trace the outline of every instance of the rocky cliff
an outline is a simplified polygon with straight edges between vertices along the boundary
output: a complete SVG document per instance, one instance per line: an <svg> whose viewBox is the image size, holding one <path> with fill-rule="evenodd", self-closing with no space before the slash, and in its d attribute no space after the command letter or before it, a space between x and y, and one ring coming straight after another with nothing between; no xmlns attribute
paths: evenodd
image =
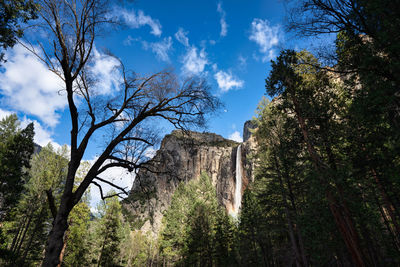
<svg viewBox="0 0 400 267"><path fill-rule="evenodd" d="M163 140L160 148L147 168L140 170L135 179L129 198L125 205L131 215L131 218L142 231L150 231L156 234L160 229L163 212L169 207L173 193L181 181L186 182L192 179L197 179L203 171L211 177L213 184L216 188L219 203L225 207L228 212L232 212L234 203L236 179L236 156L239 143L225 139L218 135L211 133L205 133L174 131L163 139ZM246 141L242 146L242 160L241 165L243 170L242 185L242 193L251 178L251 174L252 164L249 156L252 149L254 149L254 142L249 135Z"/></svg>

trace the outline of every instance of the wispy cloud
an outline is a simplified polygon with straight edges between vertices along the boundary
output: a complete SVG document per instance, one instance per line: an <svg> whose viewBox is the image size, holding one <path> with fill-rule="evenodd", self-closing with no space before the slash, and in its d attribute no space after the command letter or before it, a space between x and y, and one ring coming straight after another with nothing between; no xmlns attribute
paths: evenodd
<svg viewBox="0 0 400 267"><path fill-rule="evenodd" d="M275 51L274 49L278 44L281 38L280 27L279 25L271 26L268 20L263 20L256 18L252 21L251 28L251 33L249 37L250 40L255 42L259 46L259 50L262 55L261 61L265 62L275 57Z"/></svg>
<svg viewBox="0 0 400 267"><path fill-rule="evenodd" d="M189 46L189 40L187 36L188 32L183 29L184 28L179 28L177 32L174 34L176 35L174 35L177 40L182 44L187 47Z"/></svg>
<svg viewBox="0 0 400 267"><path fill-rule="evenodd" d="M162 40L162 41L153 43L145 41L142 42L144 49L148 50L148 49L152 50L161 61L169 62L170 60L169 56L169 52L172 48L172 39L171 37L167 37Z"/></svg>
<svg viewBox="0 0 400 267"><path fill-rule="evenodd" d="M239 131L237 131L233 132L233 133L229 135L228 139L238 142L241 142L239 143L243 142L243 139L240 134Z"/></svg>
<svg viewBox="0 0 400 267"><path fill-rule="evenodd" d="M199 74L203 72L206 65L209 64L208 58L204 48L202 50L198 51L197 47L193 46L187 49L187 51L182 60L183 65L182 69L185 74Z"/></svg>
<svg viewBox="0 0 400 267"><path fill-rule="evenodd" d="M239 69L245 69L247 66L247 57L243 57L242 55L239 55L238 59L239 63L239 66L238 64Z"/></svg>
<svg viewBox="0 0 400 267"><path fill-rule="evenodd" d="M136 11L134 10L128 10L120 8L115 9L115 15L122 18L127 25L132 28L139 28L143 26L148 25L151 29L151 34L155 35L156 36L160 36L162 33L162 27L160 23L157 19L154 19L149 16L144 14L145 13L141 10Z"/></svg>
<svg viewBox="0 0 400 267"><path fill-rule="evenodd" d="M225 37L227 35L228 25L226 22L226 13L223 9L222 7L222 3L220 1L217 5L217 11L220 15L220 22L221 28L220 35L221 37Z"/></svg>
<svg viewBox="0 0 400 267"><path fill-rule="evenodd" d="M133 38L132 36L128 35L123 42L123 45L128 46L132 45L135 42L137 42L141 40L140 36L139 38Z"/></svg>
<svg viewBox="0 0 400 267"><path fill-rule="evenodd" d="M218 85L222 92L227 92L232 89L236 88L237 89L242 88L244 84L244 81L241 80L236 77L229 71L227 72L221 70L216 73L215 73L214 77L216 80L218 84Z"/></svg>

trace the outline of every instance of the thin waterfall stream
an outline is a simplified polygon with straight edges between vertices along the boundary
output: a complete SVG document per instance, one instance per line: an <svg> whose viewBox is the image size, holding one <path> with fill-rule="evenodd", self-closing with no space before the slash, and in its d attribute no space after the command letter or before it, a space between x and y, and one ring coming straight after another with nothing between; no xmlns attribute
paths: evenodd
<svg viewBox="0 0 400 267"><path fill-rule="evenodd" d="M242 179L241 152L241 145L239 145L237 149L236 162L236 185L235 190L234 209L235 216L236 218L238 214L241 206L241 202L242 196L241 192L242 186Z"/></svg>

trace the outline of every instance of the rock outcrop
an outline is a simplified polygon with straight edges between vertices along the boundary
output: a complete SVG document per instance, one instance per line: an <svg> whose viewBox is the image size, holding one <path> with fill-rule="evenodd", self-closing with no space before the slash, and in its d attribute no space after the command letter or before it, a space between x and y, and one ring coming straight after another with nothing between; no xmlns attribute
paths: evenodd
<svg viewBox="0 0 400 267"><path fill-rule="evenodd" d="M239 144L231 140L227 140L220 136L212 133L206 133L174 131L163 139L160 147L149 166L145 169L140 170L135 179L129 198L125 205L137 227L141 228L144 231L150 231L156 234L160 229L163 212L169 207L173 193L179 184L199 177L202 172L206 172L211 177L213 185L215 186L219 203L225 207L229 213L233 210L235 191L236 154ZM251 171L247 169L253 167L247 156L252 148L248 140L242 147L242 168L244 169L242 183L242 194L250 179Z"/></svg>

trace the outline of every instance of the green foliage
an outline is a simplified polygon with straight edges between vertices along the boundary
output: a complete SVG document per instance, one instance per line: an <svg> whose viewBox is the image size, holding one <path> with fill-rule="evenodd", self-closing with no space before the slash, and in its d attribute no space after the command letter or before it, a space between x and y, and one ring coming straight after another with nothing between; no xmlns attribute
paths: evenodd
<svg viewBox="0 0 400 267"><path fill-rule="evenodd" d="M2 61L4 55L2 50L14 46L18 38L22 37L23 31L22 23L27 23L28 20L37 18L38 5L32 0L2 0L0 3L0 48L1 46L0 55L0 62Z"/></svg>
<svg viewBox="0 0 400 267"><path fill-rule="evenodd" d="M6 117L0 121L0 202L0 221L3 221L8 212L13 208L18 201L24 186L28 179L28 170L30 166L29 162L34 149L33 138L34 134L33 123L29 124L25 129L20 129L17 116L15 114Z"/></svg>
<svg viewBox="0 0 400 267"><path fill-rule="evenodd" d="M50 144L41 149L39 153L34 155L30 163L31 167L29 170L29 181L25 184L23 193L16 207L12 210L10 218L4 224L4 228L7 235L7 246L10 257L8 260L11 265L20 264L18 265L35 266L41 262L43 251L48 232L48 225L50 225L53 219L49 207L49 192L53 197L56 203L61 195L60 187L65 179L68 162L66 157L67 153L67 148L63 147L56 153Z"/></svg>
<svg viewBox="0 0 400 267"><path fill-rule="evenodd" d="M198 180L192 180L186 184L181 183L176 190L171 201L171 205L163 217L163 228L159 238L161 255L167 262L177 265L192 266L231 266L234 262L234 226L232 221L223 209L218 205L215 188L212 184L208 174L202 173Z"/></svg>
<svg viewBox="0 0 400 267"><path fill-rule="evenodd" d="M66 246L65 253L63 261L63 266L88 266L89 262L89 254L88 256L90 250L88 240L89 231L88 231L90 219L90 210L88 204L84 202L81 202L75 206L71 212L69 218L69 228L66 234Z"/></svg>
<svg viewBox="0 0 400 267"><path fill-rule="evenodd" d="M122 237L122 225L123 221L122 216L121 205L118 200L118 197L112 197L106 199L103 206L101 208L102 218L101 216L98 232L100 254L98 258L98 262L99 266L111 267L112 266L119 266L120 248Z"/></svg>
<svg viewBox="0 0 400 267"><path fill-rule="evenodd" d="M368 84L349 76L341 78L323 68L311 54L305 51L297 52L285 49L272 64L272 69L266 81L266 91L273 99L271 103L264 99L258 110L256 138L258 142L256 180L244 197L240 228L240 253L242 264L257 265L291 265L295 263L302 265L359 264L387 265L399 261L399 247L395 237L399 231L398 223L399 219L396 198L398 191L398 175L393 172L399 167L395 127L385 116L387 109L375 91L370 91ZM345 45L338 43L338 53L348 57L356 51L348 51ZM342 36L344 42L348 42L348 37ZM386 91L386 101L391 97Z"/></svg>
<svg viewBox="0 0 400 267"><path fill-rule="evenodd" d="M152 266L156 260L158 252L158 246L157 241L154 237L147 234L143 233L139 230L130 231L129 226L125 223L124 230L124 237L121 244L121 256L123 257L121 265L126 266L135 266L139 267L144 266Z"/></svg>

